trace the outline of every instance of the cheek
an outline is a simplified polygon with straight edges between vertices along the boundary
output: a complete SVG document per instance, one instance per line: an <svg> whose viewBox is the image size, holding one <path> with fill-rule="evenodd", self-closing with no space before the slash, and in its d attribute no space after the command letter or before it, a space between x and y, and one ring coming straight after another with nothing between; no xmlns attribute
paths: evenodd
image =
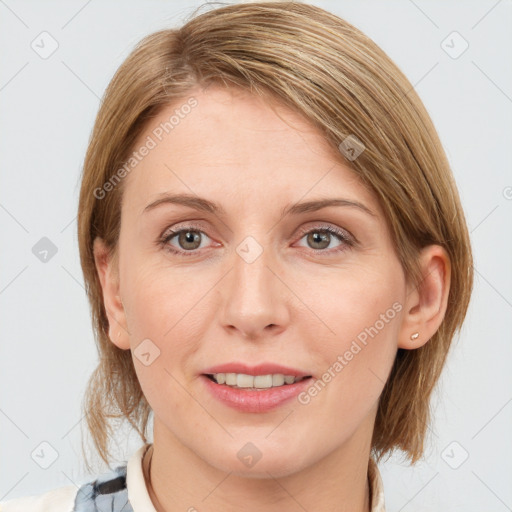
<svg viewBox="0 0 512 512"><path fill-rule="evenodd" d="M363 404L371 405L378 397L383 387L396 355L398 334L400 327L403 296L402 293L401 272L395 273L392 266L372 270L367 268L349 273L340 272L338 278L330 281L323 293L310 298L316 306L314 311L323 321L322 336L310 337L315 343L323 365L323 382L327 387L337 390L336 394L347 407L359 407Z"/></svg>
<svg viewBox="0 0 512 512"><path fill-rule="evenodd" d="M173 411L173 418L179 418L181 410L186 415L187 403L190 408L190 396L184 389L188 377L196 370L192 365L203 338L202 323L193 321L201 314L199 299L204 293L201 287L173 271L151 268L147 266L138 266L137 273L132 272L126 281L126 292L130 299L129 326L131 345L135 368L142 390L148 402L157 415L163 411ZM149 365L145 365L144 352L149 352L149 358L154 358Z"/></svg>
<svg viewBox="0 0 512 512"><path fill-rule="evenodd" d="M190 320L189 314L194 314L195 310L194 306L197 302L202 290L201 281L195 276L188 276L178 268L172 268L169 264L165 265L165 258L159 258L146 259L134 255L127 258L125 262L124 275L121 279L124 285L124 291L130 303L129 321L135 333L140 336L152 337L164 343L170 338L186 323Z"/></svg>
<svg viewBox="0 0 512 512"><path fill-rule="evenodd" d="M325 323L322 329L325 348L338 351L351 343L357 336L363 343L367 339L385 338L392 329L399 323L397 309L401 309L402 293L403 288L399 275L386 268L361 268L348 270L342 269L338 272L333 272L329 279L325 279L321 286L317 280L313 291L306 300L308 304L312 304L311 310ZM311 289L311 285L303 289Z"/></svg>
<svg viewBox="0 0 512 512"><path fill-rule="evenodd" d="M130 302L127 320L133 353L137 355L139 344L144 340L150 339L159 354L154 363L153 370L161 368L162 372L152 373L149 377L154 380L169 379L170 377L166 370L182 381L181 376L193 373L197 369L190 366L194 361L194 354L198 351L205 336L204 330L212 323L208 316L217 309L209 305L208 291L212 285L195 271L189 275L178 268L174 269L141 261L140 263L132 262L133 267L125 275L125 293ZM141 375L146 378L142 367Z"/></svg>

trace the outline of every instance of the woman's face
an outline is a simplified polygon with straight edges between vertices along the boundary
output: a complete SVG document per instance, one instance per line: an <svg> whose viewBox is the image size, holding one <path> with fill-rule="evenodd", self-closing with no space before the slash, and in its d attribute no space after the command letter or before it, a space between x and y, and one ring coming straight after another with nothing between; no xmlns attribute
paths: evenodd
<svg viewBox="0 0 512 512"><path fill-rule="evenodd" d="M403 327L407 283L393 247L383 213L376 198L326 144L319 133L293 112L279 106L280 117L264 102L244 92L213 87L193 90L189 96L155 117L133 148L139 151L140 161L125 178L119 250L119 294L124 306L109 312L122 327L111 335L118 347L131 350L141 387L154 413L156 443L183 446L207 463L221 470L254 475L286 475L308 467L325 457L352 450L369 450L378 400L394 360ZM206 374L230 373L260 376L256 383L246 377L230 376L241 386L277 384L275 388L249 391L213 382ZM312 376L296 384L282 384L281 374ZM299 205L337 199L338 203L318 209ZM192 199L188 204L166 201L166 197L185 195Z"/></svg>

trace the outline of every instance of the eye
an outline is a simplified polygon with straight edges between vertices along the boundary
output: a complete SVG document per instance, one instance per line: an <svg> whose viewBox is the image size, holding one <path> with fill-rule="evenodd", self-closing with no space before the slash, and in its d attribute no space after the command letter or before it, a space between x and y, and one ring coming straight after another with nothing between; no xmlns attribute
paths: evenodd
<svg viewBox="0 0 512 512"><path fill-rule="evenodd" d="M328 253L333 252L338 252L344 250L349 246L355 245L349 234L339 228L329 225L315 226L311 229L301 231L302 239L306 236L306 242L310 248L316 252L324 252ZM341 242L337 246L328 251L324 250L329 247L333 241L333 237Z"/></svg>
<svg viewBox="0 0 512 512"><path fill-rule="evenodd" d="M348 233L341 229L330 225L322 225L307 229L302 229L300 233L302 239L306 237L306 242L311 250L315 253L324 253L329 254L332 252L336 253L344 250L354 245L354 240ZM165 232L158 241L165 249L171 253L186 256L193 256L198 254L200 248L204 248L203 242L205 237L209 239L208 235L197 226L191 224L181 228ZM330 250L326 250L334 240L339 240L339 244ZM175 239L176 246L171 243Z"/></svg>
<svg viewBox="0 0 512 512"><path fill-rule="evenodd" d="M178 230L167 231L160 241L161 243L169 252L186 256L197 254L196 250L202 248L201 244L205 236L209 238L203 231L192 225L190 225ZM170 243L175 238L178 245L177 248Z"/></svg>

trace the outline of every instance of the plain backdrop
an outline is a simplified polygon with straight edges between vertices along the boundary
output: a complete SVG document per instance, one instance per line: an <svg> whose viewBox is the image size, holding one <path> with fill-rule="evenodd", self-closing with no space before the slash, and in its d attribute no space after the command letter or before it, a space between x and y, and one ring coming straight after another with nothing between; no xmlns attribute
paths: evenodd
<svg viewBox="0 0 512 512"><path fill-rule="evenodd" d="M2 54L0 73L0 222L2 243L0 273L0 500L41 493L54 487L84 482L88 476L82 466L80 435L85 425L80 408L83 391L97 358L79 260L76 227L79 176L92 126L105 88L118 67L141 37L159 29L179 26L203 2L151 0L27 1L0 0L0 43ZM310 2L343 17L361 29L386 51L414 85L433 119L451 163L471 233L475 260L475 289L465 325L455 342L433 403L434 416L424 460L411 468L398 453L380 466L388 511L446 511L485 512L512 510L512 371L512 164L512 1L471 1L324 1ZM119 460L124 460L141 444L136 436L119 437ZM37 243L51 248L47 262L40 261Z"/></svg>

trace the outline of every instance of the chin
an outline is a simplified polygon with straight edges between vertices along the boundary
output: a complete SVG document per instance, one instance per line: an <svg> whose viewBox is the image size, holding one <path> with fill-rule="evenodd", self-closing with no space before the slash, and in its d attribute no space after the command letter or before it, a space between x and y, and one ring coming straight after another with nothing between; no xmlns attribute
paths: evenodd
<svg viewBox="0 0 512 512"><path fill-rule="evenodd" d="M253 442L248 441L240 443L234 442L228 447L217 444L221 449L221 453L209 452L202 460L221 471L245 478L258 478L283 477L293 474L300 470L307 463L301 458L305 456L302 450L296 446L292 450L282 446L277 448L264 440Z"/></svg>

